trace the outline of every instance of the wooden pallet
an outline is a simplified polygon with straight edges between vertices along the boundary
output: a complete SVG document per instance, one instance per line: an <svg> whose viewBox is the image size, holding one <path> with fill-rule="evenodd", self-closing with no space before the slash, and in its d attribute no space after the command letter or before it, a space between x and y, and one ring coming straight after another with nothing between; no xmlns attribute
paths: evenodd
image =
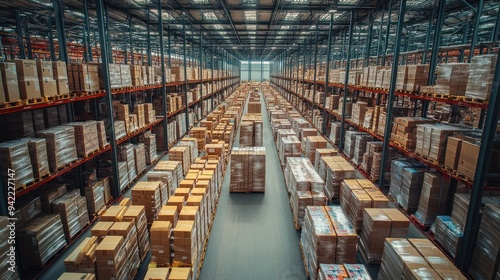
<svg viewBox="0 0 500 280"><path fill-rule="evenodd" d="M450 94L449 99L457 101L463 101L465 100L465 96L459 96L451 95Z"/></svg>
<svg viewBox="0 0 500 280"><path fill-rule="evenodd" d="M77 160L73 160L72 162L67 163L62 166L59 166L57 169L58 173L59 172L63 170L72 165L78 161L78 159L75 159Z"/></svg>
<svg viewBox="0 0 500 280"><path fill-rule="evenodd" d="M364 245L360 245L363 243L361 242L360 241L359 252L360 252L362 257L366 264L375 265L380 265L381 261L382 260L379 260L375 261L370 259L367 255L367 253L364 247Z"/></svg>
<svg viewBox="0 0 500 280"><path fill-rule="evenodd" d="M450 96L448 94L434 93L433 96L434 98L449 99Z"/></svg>
<svg viewBox="0 0 500 280"><path fill-rule="evenodd" d="M486 100L478 98L466 97L464 95L464 99L463 100L467 102L479 103L481 104L488 103L488 100Z"/></svg>
<svg viewBox="0 0 500 280"><path fill-rule="evenodd" d="M71 97L71 95L69 94L64 94L60 95L48 96L46 97L48 102L53 102L61 100L70 99Z"/></svg>
<svg viewBox="0 0 500 280"><path fill-rule="evenodd" d="M23 106L23 101L21 100L18 100L9 102L1 103L0 104L0 109L5 109L10 108Z"/></svg>
<svg viewBox="0 0 500 280"><path fill-rule="evenodd" d="M416 217L412 214L408 216L410 220L411 221L422 230L424 231L428 231L430 228L430 226L429 225L425 225Z"/></svg>
<svg viewBox="0 0 500 280"><path fill-rule="evenodd" d="M88 96L98 94L104 93L106 91L102 90L95 90L93 91L73 91L69 94L72 96Z"/></svg>
<svg viewBox="0 0 500 280"><path fill-rule="evenodd" d="M470 178L457 172L456 171L456 176L465 181L467 181L472 182L474 180Z"/></svg>
<svg viewBox="0 0 500 280"><path fill-rule="evenodd" d="M37 183L49 177L50 177L51 173L49 172L47 172L47 173L43 175L38 177L38 178L35 179L36 184Z"/></svg>
<svg viewBox="0 0 500 280"><path fill-rule="evenodd" d="M26 106L42 103L48 102L48 101L47 97L36 97L38 98L24 99L23 101L23 105Z"/></svg>
<svg viewBox="0 0 500 280"><path fill-rule="evenodd" d="M18 186L16 186L16 191L21 190L27 189L31 187L38 182L35 181L37 180L34 180L26 184L22 184Z"/></svg>
<svg viewBox="0 0 500 280"><path fill-rule="evenodd" d="M95 155L95 154L100 152L100 149L98 149L93 151L92 151L85 154L84 157L84 158L88 158L94 155Z"/></svg>

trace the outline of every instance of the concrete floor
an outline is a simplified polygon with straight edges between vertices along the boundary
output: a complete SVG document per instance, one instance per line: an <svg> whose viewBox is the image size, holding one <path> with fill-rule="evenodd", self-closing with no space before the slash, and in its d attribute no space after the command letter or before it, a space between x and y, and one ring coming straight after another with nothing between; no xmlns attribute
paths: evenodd
<svg viewBox="0 0 500 280"><path fill-rule="evenodd" d="M295 230L282 170L280 164L264 102L261 97L264 134L264 145L266 149L266 193L229 193L230 173L230 168L228 167L225 178L205 258L200 277L201 280L216 279L220 280L227 279L306 279L299 247L300 233ZM239 130L233 146L238 147L239 141Z"/></svg>

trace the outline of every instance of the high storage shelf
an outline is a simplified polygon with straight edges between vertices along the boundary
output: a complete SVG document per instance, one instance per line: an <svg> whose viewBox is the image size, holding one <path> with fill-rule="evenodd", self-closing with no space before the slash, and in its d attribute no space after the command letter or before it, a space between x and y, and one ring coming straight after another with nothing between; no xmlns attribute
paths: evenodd
<svg viewBox="0 0 500 280"><path fill-rule="evenodd" d="M27 188L16 191L16 197L21 197L40 188L56 178L61 176L71 170L101 155L106 152L111 150L111 146L109 145L106 147L86 158L81 158L60 171L45 178L38 180ZM85 96L78 96L66 99L44 103L39 103L31 105L0 109L0 115L2 115L17 112L27 111L65 104L97 98L102 98L106 94L101 92L96 94ZM174 117L180 113L199 103L203 100L208 99L229 89L233 89L238 83L238 77L228 77L217 79L203 80L203 82L211 82L227 80L232 82L232 83L214 92L188 104L188 108L183 107L180 109L168 115L168 119ZM117 145L124 143L134 137L139 135L155 126L160 124L164 121L164 117L157 117L156 121L144 127L129 134L125 138L117 139L116 144ZM115 91L111 94L116 95L144 90L161 88L161 85L153 85L151 86L139 87L127 90ZM167 87L173 87L185 83L183 82L179 82L175 83L167 84ZM202 81L188 81L187 84L197 84ZM175 145L175 143L169 145L169 148ZM160 154L159 158L164 155Z"/></svg>
<svg viewBox="0 0 500 280"><path fill-rule="evenodd" d="M323 104L318 104L304 96L302 96L284 86L284 81L300 82L312 84L316 84L318 86L326 86L325 81L299 80L281 76L271 76L271 81L272 83L288 93L293 95L313 106L327 112L330 115L337 119L341 119L342 115L323 106ZM416 159L434 169L448 178L452 178L463 183L468 187L472 187L473 181L469 180L463 176L459 176L455 173L434 162L424 158L411 151L409 151L391 141L390 141L389 145L403 154ZM457 100L439 97L421 95L420 93L396 91L395 96L406 97L418 100L437 102L474 108L485 109L489 106L487 102L473 102ZM346 123L360 131L368 133L380 141L384 141L384 136L379 134L374 131L365 128L361 125L350 120L350 118L345 118ZM369 93L384 95L388 95L390 93L385 89L378 89L363 87L352 85L348 85L348 89L351 91L363 91ZM344 89L344 85L340 84L328 83L328 87ZM355 164L358 170L368 178L370 177L360 166ZM485 188L485 190L496 190L493 188ZM377 178L369 178L373 181L377 181Z"/></svg>

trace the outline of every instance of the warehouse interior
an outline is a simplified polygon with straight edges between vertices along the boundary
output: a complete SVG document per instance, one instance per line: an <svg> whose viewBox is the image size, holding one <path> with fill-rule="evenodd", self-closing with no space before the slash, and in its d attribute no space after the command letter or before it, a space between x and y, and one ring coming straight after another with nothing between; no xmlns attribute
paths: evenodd
<svg viewBox="0 0 500 280"><path fill-rule="evenodd" d="M172 279L500 279L500 61L499 57L500 1L488 0L171 0L20 0L0 2L0 131L0 184L0 279Z"/></svg>

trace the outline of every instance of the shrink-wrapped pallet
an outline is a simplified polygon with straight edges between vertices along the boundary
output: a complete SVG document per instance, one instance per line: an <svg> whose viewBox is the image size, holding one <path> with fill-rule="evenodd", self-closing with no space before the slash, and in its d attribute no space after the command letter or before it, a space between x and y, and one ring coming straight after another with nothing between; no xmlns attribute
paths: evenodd
<svg viewBox="0 0 500 280"><path fill-rule="evenodd" d="M55 173L68 164L77 160L77 153L75 143L75 139L74 128L69 126L58 126L45 130L39 131L35 134L37 138L45 138L47 145L47 153L51 172Z"/></svg>
<svg viewBox="0 0 500 280"><path fill-rule="evenodd" d="M230 192L265 192L265 174L266 159L265 148L261 147L254 147L250 148L233 148L231 155L231 175Z"/></svg>
<svg viewBox="0 0 500 280"><path fill-rule="evenodd" d="M442 177L442 174L426 172L424 176L423 184L417 212L415 213L415 217L424 225L429 226L433 224L436 218L436 216L445 214L446 212L450 182L449 180Z"/></svg>

